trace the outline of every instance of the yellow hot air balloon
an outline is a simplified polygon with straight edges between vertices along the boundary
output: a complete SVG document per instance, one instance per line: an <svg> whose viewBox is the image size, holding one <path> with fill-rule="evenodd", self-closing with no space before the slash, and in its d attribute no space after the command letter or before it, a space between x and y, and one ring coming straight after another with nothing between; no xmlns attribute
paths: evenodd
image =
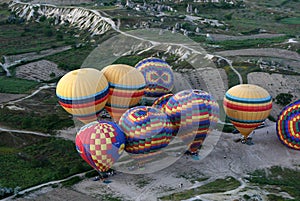
<svg viewBox="0 0 300 201"><path fill-rule="evenodd" d="M264 89L256 85L248 84L241 84L231 88L226 92L223 103L225 112L232 123L240 132L244 137L246 139L250 133L264 121L269 115L272 108L272 98L268 92Z"/></svg>
<svg viewBox="0 0 300 201"><path fill-rule="evenodd" d="M146 84L142 73L135 68L128 65L120 64L116 64L114 65L110 65L101 70L106 77L109 84L109 97L105 108L109 113L114 120L118 121L124 112L128 109L137 105L144 94L144 89Z"/></svg>
<svg viewBox="0 0 300 201"><path fill-rule="evenodd" d="M104 107L108 99L108 95L109 89L108 83L105 77L102 72L96 69L88 68L83 68L72 71L64 75L58 82L56 90L56 94L59 99L59 104L69 113L84 123L88 123L96 120L100 112Z"/></svg>

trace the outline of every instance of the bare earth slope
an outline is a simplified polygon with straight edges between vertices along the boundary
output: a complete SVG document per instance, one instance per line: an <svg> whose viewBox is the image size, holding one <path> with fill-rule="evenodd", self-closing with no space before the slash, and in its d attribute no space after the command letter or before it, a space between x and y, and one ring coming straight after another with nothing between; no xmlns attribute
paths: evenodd
<svg viewBox="0 0 300 201"><path fill-rule="evenodd" d="M263 128L255 130L255 132L252 136L254 145L250 146L234 142L235 139L239 138L239 135L229 134L222 133L220 139L211 153L206 157L199 161L192 160L191 158L183 157L170 167L152 174L140 175L132 175L119 172L109 179L113 182L108 185L98 181L94 181L87 179L73 186L72 189L56 189L53 191L49 191L45 194L43 193L34 199L37 200L44 198L51 200L63 200L75 198L80 191L80 196L86 195L87 200L93 197L99 200L103 199L105 195L108 195L121 198L121 200L156 200L160 196L199 186L202 182L193 184L189 178L198 178L209 177L211 178L203 183L209 182L217 178L223 178L227 176L232 176L241 181L242 187L231 193L204 195L207 200L231 200L241 198L243 193L250 190L243 191L242 189L248 185L245 182L245 178L249 172L259 169L267 168L273 166L277 166L293 168L300 164L300 157L299 152L288 148L281 144L277 137L274 122L267 122L267 126ZM265 194L264 190L256 189L255 193L259 194L263 197ZM17 200L33 200L29 196L28 199L24 198ZM183 188L178 187L181 182L183 184ZM62 192L64 196L56 196Z"/></svg>

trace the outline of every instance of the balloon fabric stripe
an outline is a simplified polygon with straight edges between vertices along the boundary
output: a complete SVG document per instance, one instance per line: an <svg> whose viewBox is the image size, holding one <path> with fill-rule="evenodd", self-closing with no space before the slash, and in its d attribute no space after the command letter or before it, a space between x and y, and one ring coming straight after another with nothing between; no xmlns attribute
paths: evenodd
<svg viewBox="0 0 300 201"><path fill-rule="evenodd" d="M270 96L262 98L245 98L237 97L232 95L227 92L226 93L225 98L231 101L242 103L253 104L267 103L271 101L272 101L272 97Z"/></svg>
<svg viewBox="0 0 300 201"><path fill-rule="evenodd" d="M251 112L264 111L272 109L272 103L267 103L269 104L262 106L258 105L252 106L254 105L249 106L249 105L247 106L234 103L231 103L226 100L224 100L224 106L231 109L236 110L248 112Z"/></svg>
<svg viewBox="0 0 300 201"><path fill-rule="evenodd" d="M283 108L280 114L276 123L276 127L278 139L282 142L281 143L288 147L296 150L300 150L300 132L299 128L300 124L300 100L299 100L292 103Z"/></svg>

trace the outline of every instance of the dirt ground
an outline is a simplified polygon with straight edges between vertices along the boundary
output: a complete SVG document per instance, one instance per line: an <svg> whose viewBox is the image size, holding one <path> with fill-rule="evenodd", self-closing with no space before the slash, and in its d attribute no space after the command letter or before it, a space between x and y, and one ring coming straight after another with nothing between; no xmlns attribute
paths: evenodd
<svg viewBox="0 0 300 201"><path fill-rule="evenodd" d="M89 200L105 200L109 197L117 197L121 200L141 200L150 201L158 200L158 197L168 194L196 187L212 181L217 178L224 178L227 176L232 176L241 182L241 186L237 189L233 191L223 193L209 194L197 196L203 200L229 200L240 199L245 194L256 194L263 198L267 192L261 189L249 187L246 179L249 172L259 169L264 169L273 166L277 166L293 168L300 165L300 157L299 152L288 148L281 144L276 134L275 123L267 121L265 127L257 130L252 134L254 145L251 146L234 142L234 140L240 137L239 134L233 134L223 133L218 136L217 132L206 139L204 147L213 146L207 153L200 154L200 160L194 160L189 157L182 156L178 161L171 165L160 171L149 174L131 174L120 172L109 178L111 183L105 184L100 181L94 181L91 179L86 179L70 188L59 188L36 192L24 198L16 199L19 200L34 200L38 201L47 199L60 201L69 199L74 200L78 198ZM203 178L210 177L207 181L192 183L191 178ZM216 144L210 143L217 137L220 137ZM179 187L182 182L183 188Z"/></svg>
<svg viewBox="0 0 300 201"><path fill-rule="evenodd" d="M220 34L210 34L211 38L215 41L219 41L234 40L240 40L255 39L268 38L272 38L277 37L284 36L284 34L272 34L264 33L262 34L246 35L236 36Z"/></svg>
<svg viewBox="0 0 300 201"><path fill-rule="evenodd" d="M4 93L0 93L0 104L3 103L19 99L26 96L28 94L12 94Z"/></svg>
<svg viewBox="0 0 300 201"><path fill-rule="evenodd" d="M294 101L300 98L300 76L290 75L285 75L273 73L272 74L260 72L254 72L247 75L249 85L250 84L255 84L262 87L268 91L273 98L275 98L278 94L283 93L288 93L293 95L294 96L293 101ZM271 113L273 117L277 118L277 117L284 106L279 105L275 103L273 103L273 107Z"/></svg>
<svg viewBox="0 0 300 201"><path fill-rule="evenodd" d="M44 81L48 81L52 79L60 77L66 74L68 72L67 71L59 69L57 64L47 60L38 60L40 61L33 62L23 65L19 66L16 70L16 77L19 78L29 80L40 81L38 82Z"/></svg>
<svg viewBox="0 0 300 201"><path fill-rule="evenodd" d="M225 57L240 56L255 56L277 58L281 58L289 60L294 60L299 62L300 60L300 55L296 52L291 51L283 49L271 48L261 48L257 49L253 48L255 49L246 49L234 50L230 50L218 52L216 52L217 55L221 55Z"/></svg>

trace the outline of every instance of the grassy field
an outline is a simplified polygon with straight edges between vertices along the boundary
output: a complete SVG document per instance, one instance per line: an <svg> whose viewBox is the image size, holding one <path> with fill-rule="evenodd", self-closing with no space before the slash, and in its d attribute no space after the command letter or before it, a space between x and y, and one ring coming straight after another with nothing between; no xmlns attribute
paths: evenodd
<svg viewBox="0 0 300 201"><path fill-rule="evenodd" d="M251 48L260 48L269 47L274 44L283 42L289 37L283 36L282 37L268 38L255 39L239 40L231 40L216 42L209 42L209 44L216 45L220 46L221 47L217 49L226 50L244 49Z"/></svg>
<svg viewBox="0 0 300 201"><path fill-rule="evenodd" d="M224 69L227 75L228 79L228 88L230 88L234 86L239 84L239 79L238 77L234 72L229 66L225 66Z"/></svg>
<svg viewBox="0 0 300 201"><path fill-rule="evenodd" d="M86 171L91 169L80 157L76 150L73 142L60 139L50 138L41 138L33 144L25 146L19 145L14 147L10 144L5 145L1 144L0 149L0 175L5 175L4 177L0 177L0 181L1 187L9 187L14 188L18 186L23 189L50 181L64 178L74 174Z"/></svg>
<svg viewBox="0 0 300 201"><path fill-rule="evenodd" d="M241 75L243 80L243 84L247 84L247 75L252 72L261 72L261 69L257 66L256 65L252 66L240 64L235 65L233 66Z"/></svg>
<svg viewBox="0 0 300 201"><path fill-rule="evenodd" d="M73 119L62 107L58 106L58 100L55 94L55 89L49 90L41 90L37 95L22 101L18 103L18 106L25 109L24 111L9 110L9 109L5 107L0 109L0 124L13 128L21 129L38 131L53 134L55 134L55 130L59 130L64 128L69 127L74 125Z"/></svg>
<svg viewBox="0 0 300 201"><path fill-rule="evenodd" d="M48 56L44 58L57 64L59 68L70 71L73 70L80 68L82 64L86 58L91 52L95 47L94 47L90 45L86 45L86 46L79 47L77 48L73 48L67 51L62 52L54 55Z"/></svg>
<svg viewBox="0 0 300 201"><path fill-rule="evenodd" d="M63 116L56 114L41 114L33 112L15 111L9 110L5 108L4 109L0 109L0 121L2 125L5 125L13 128L44 132L53 134L53 131L69 127L74 125L72 118L70 118L67 114Z"/></svg>
<svg viewBox="0 0 300 201"><path fill-rule="evenodd" d="M300 25L300 17L295 17L291 18L286 18L281 20L281 23L288 24L296 25Z"/></svg>
<svg viewBox="0 0 300 201"><path fill-rule="evenodd" d="M198 195L207 193L211 193L224 192L235 189L240 186L240 183L238 181L231 177L227 177L229 178L222 179L218 179L212 182L202 186L188 190L185 190L181 192L161 197L160 196L160 200L168 200L177 201L191 198Z"/></svg>
<svg viewBox="0 0 300 201"><path fill-rule="evenodd" d="M33 81L25 80L16 78L8 77L0 77L0 92L3 93L13 93L15 94L28 93L34 88L38 86L40 83Z"/></svg>
<svg viewBox="0 0 300 201"><path fill-rule="evenodd" d="M250 174L251 175L250 179L250 183L258 185L262 188L266 188L270 192L274 192L267 196L273 201L289 200L290 199L285 199L280 196L277 196L276 193L279 193L278 188L278 187L281 189L280 192L284 191L285 192L286 192L293 197L294 197L294 200L300 200L300 176L299 171L290 169L286 169L279 167L275 166L277 167L273 167L266 171L267 170L258 170Z"/></svg>
<svg viewBox="0 0 300 201"><path fill-rule="evenodd" d="M13 18L8 21L10 14L8 10L8 6L3 3L0 7L0 14L1 18L0 29L1 29L0 36L0 57L2 58L3 55L11 55L24 53L31 52L37 52L46 49L68 45L73 45L79 43L86 37L86 33L81 33L81 37L74 37L74 35L80 33L78 30L72 29L69 27L57 26L53 26L53 21L45 19L39 22L29 21L31 22L25 22L24 20L17 18Z"/></svg>

